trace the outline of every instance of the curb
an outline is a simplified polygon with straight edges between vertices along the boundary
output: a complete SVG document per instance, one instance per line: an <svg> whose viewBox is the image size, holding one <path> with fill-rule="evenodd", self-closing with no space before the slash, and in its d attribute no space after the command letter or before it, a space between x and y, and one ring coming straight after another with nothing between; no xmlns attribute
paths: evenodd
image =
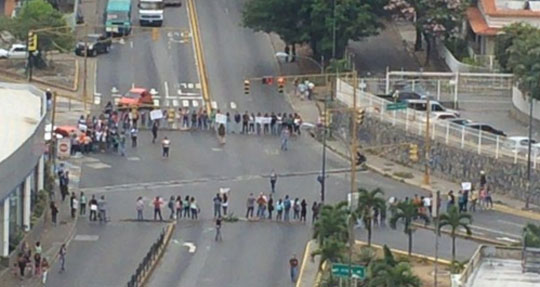
<svg viewBox="0 0 540 287"><path fill-rule="evenodd" d="M469 235L463 232L459 231L455 233L456 237L462 238L463 239L476 241L482 243L486 243L491 245L504 246L511 246L511 244L509 243L496 240L485 237L477 236L473 234ZM434 227L430 225L426 225L418 223L413 223L411 224L415 227L420 228L427 230L435 231ZM441 229L441 233L448 235L452 234L449 230Z"/></svg>
<svg viewBox="0 0 540 287"><path fill-rule="evenodd" d="M408 255L408 251L400 250L401 249L389 248L392 252L402 256L413 257L413 258L422 259L428 260L433 262L437 261L439 263L447 265L451 265L453 263L449 260L438 258L437 260L433 257L415 253L411 252L410 256ZM362 241L358 240L355 240L355 243L358 244L362 245L367 246L367 242ZM375 244L372 243L371 246L378 249L382 249L384 247L383 246Z"/></svg>
<svg viewBox="0 0 540 287"><path fill-rule="evenodd" d="M165 240L163 244L161 249L160 249L156 259L151 263L151 266L148 272L141 279L138 286L144 286L152 275L156 267L160 261L163 256L164 252L167 248L169 243L172 236L172 232L174 231L176 224L175 222L171 223L167 226L167 232L165 236Z"/></svg>
<svg viewBox="0 0 540 287"><path fill-rule="evenodd" d="M313 240L309 240L306 245L305 247L304 254L302 262L298 275L296 282L295 287L301 287L302 285L302 279L306 263L308 259L309 254L308 254L312 244L313 244L314 241ZM317 276L319 273L321 272L317 272ZM318 286L318 284L313 285L316 286Z"/></svg>

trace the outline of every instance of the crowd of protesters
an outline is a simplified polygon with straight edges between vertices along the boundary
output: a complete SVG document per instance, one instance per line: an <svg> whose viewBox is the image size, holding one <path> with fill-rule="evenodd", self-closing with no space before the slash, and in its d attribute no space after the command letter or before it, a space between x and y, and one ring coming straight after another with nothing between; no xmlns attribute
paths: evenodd
<svg viewBox="0 0 540 287"><path fill-rule="evenodd" d="M101 115L89 115L85 117L81 115L77 123L77 131L70 131L66 136L70 137L72 155L78 152L85 154L93 152L112 152L125 156L127 145L136 148L138 144L138 135L141 127L152 130L154 143L157 136L157 129L164 128L194 131L201 130L217 130L222 123L226 134L261 135L273 135L281 137L282 150L286 150L286 142L290 136L301 135L302 117L296 113L278 113L272 112L268 113L240 112L236 111L232 113L228 112L223 113L219 110L213 110L209 115L204 108L195 109L183 108L161 110L161 117L151 120L151 110L142 110L116 109L109 101ZM216 115L223 115L225 120L219 123L216 122Z"/></svg>

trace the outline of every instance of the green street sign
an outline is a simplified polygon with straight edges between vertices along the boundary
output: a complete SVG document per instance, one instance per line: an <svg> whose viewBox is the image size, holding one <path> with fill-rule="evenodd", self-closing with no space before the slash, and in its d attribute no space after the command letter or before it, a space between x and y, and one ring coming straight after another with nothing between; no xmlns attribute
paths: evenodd
<svg viewBox="0 0 540 287"><path fill-rule="evenodd" d="M349 275L349 264L333 263L332 266L332 274L335 276L344 277L348 277ZM357 278L361 280L365 280L365 266L357 265L352 265L351 267L352 273L351 273L353 278Z"/></svg>
<svg viewBox="0 0 540 287"><path fill-rule="evenodd" d="M395 110L399 110L406 109L407 107L407 103L403 102L404 103L399 102L401 103L391 103L386 105L386 110L390 111Z"/></svg>

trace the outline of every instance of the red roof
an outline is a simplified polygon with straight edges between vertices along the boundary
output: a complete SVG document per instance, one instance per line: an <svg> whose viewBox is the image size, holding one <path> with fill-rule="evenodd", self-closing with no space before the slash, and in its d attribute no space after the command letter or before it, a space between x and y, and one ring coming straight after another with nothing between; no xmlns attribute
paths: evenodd
<svg viewBox="0 0 540 287"><path fill-rule="evenodd" d="M478 35L491 36L493 36L497 34L499 30L498 28L493 28L489 27L480 11L477 7L469 7L466 12L467 17L470 25L474 33Z"/></svg>

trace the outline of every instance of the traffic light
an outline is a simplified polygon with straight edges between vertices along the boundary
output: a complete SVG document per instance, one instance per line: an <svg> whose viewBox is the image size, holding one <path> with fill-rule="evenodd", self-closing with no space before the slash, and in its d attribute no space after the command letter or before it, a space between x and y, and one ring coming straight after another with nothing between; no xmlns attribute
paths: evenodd
<svg viewBox="0 0 540 287"><path fill-rule="evenodd" d="M409 144L409 159L414 162L417 162L419 158L418 157L418 145L416 144Z"/></svg>
<svg viewBox="0 0 540 287"><path fill-rule="evenodd" d="M153 29L152 27L152 40L155 41L159 40L160 32L159 34L159 29L154 27Z"/></svg>
<svg viewBox="0 0 540 287"><path fill-rule="evenodd" d="M278 84L278 92L281 94L283 94L284 90L285 79L283 77L279 77L277 80Z"/></svg>
<svg viewBox="0 0 540 287"><path fill-rule="evenodd" d="M32 32L28 32L28 50L29 52L33 52L37 50L38 46L37 39L37 34L36 34Z"/></svg>
<svg viewBox="0 0 540 287"><path fill-rule="evenodd" d="M249 95L250 93L250 81L246 79L245 81L244 79L244 93L245 95Z"/></svg>
<svg viewBox="0 0 540 287"><path fill-rule="evenodd" d="M356 120L358 125L360 125L364 122L365 110L363 109L358 109L357 112L357 118Z"/></svg>
<svg viewBox="0 0 540 287"><path fill-rule="evenodd" d="M268 85L272 85L273 83L273 77L267 76L268 77L263 77L262 79L262 83Z"/></svg>

